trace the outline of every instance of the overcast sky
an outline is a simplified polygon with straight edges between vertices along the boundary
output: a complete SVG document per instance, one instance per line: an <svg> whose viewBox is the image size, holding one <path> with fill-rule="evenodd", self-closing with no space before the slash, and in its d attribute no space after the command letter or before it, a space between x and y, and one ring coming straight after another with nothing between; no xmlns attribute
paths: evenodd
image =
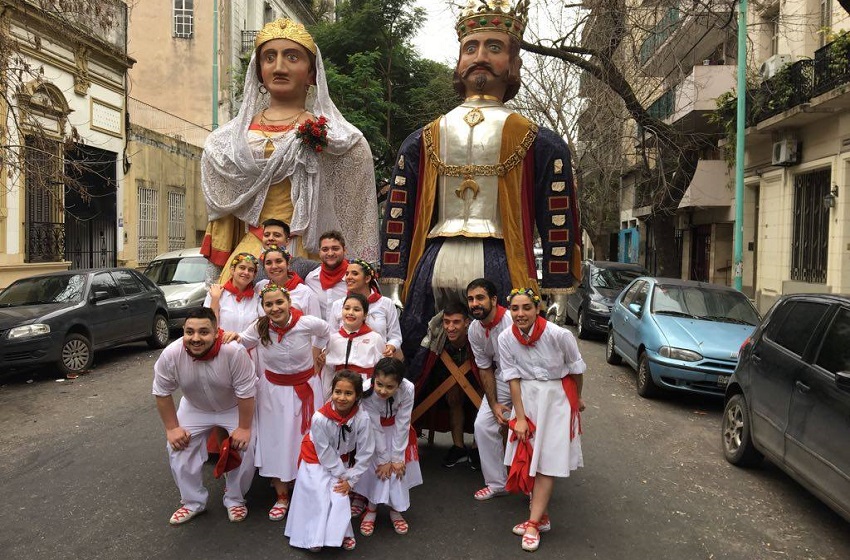
<svg viewBox="0 0 850 560"><path fill-rule="evenodd" d="M428 14L427 21L413 41L415 47L421 56L446 64L450 67L454 67L459 50L457 38L454 25L456 21L451 9L444 0L417 0L416 4L420 7L425 8Z"/></svg>

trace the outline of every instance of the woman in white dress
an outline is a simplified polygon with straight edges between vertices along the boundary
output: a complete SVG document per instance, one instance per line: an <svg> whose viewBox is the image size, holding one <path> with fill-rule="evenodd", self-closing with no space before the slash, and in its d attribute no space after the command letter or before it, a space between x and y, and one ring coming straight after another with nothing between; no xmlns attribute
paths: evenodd
<svg viewBox="0 0 850 560"><path fill-rule="evenodd" d="M261 290L271 282L286 289L290 295L292 306L301 310L304 314L321 318L320 306L315 294L303 281L299 275L288 268L291 255L285 248L275 245L271 245L261 253L261 262L264 268L266 279L257 282L257 290Z"/></svg>
<svg viewBox="0 0 850 560"><path fill-rule="evenodd" d="M211 284L203 306L212 309L216 316L219 328L227 331L239 333L246 329L257 319L261 312L256 295L254 283L259 262L255 256L245 251L234 256L230 263L230 279L224 284Z"/></svg>
<svg viewBox="0 0 850 560"><path fill-rule="evenodd" d="M514 410L509 425L512 431L506 448L505 465L515 466L524 453L525 444L530 444L532 452L522 475L534 478L529 519L515 526L512 532L522 536L522 550L533 551L539 547L540 533L550 530L548 507L556 477L568 477L570 472L582 466L580 411L585 410L581 397L585 364L580 354L574 337L569 331L545 320L538 312L540 299L532 289L514 289L508 299L513 326L500 334L498 342L503 378L509 382Z"/></svg>
<svg viewBox="0 0 850 560"><path fill-rule="evenodd" d="M261 476L270 478L277 493L277 499L269 514L269 520L280 521L286 516L289 506L290 483L296 478L301 439L308 431L313 413L322 405L322 387L320 378L315 372L313 356L315 339L323 348L329 335L328 324L321 319L307 315L291 305L290 295L286 289L274 284L267 284L261 292L261 299L266 315L258 319L251 327L240 334L238 339L247 349L252 349L259 376L257 394L257 438L255 460Z"/></svg>

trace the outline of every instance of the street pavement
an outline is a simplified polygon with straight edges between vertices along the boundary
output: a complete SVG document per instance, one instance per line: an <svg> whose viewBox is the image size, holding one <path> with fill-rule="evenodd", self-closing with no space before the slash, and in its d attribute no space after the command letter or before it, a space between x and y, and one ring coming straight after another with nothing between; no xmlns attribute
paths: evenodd
<svg viewBox="0 0 850 560"><path fill-rule="evenodd" d="M424 485L412 490L412 507L406 516L412 528L407 536L394 535L385 510L381 511L373 537L358 536L356 551L326 550L317 555L288 547L281 524L266 519L274 494L265 481L257 478L249 496L249 516L243 523L229 524L221 500L223 483L212 478L211 465L205 471L211 492L208 512L183 526L170 527L167 520L180 501L166 461L164 434L150 393L153 364L158 354L139 344L98 353L95 370L74 380L56 381L48 371L5 377L0 392L0 528L0 559L235 559L326 558L463 559L523 557L519 539L509 530L527 517L527 501L517 495L476 503L471 494L482 486L481 474L461 465L448 470L439 465L450 441L442 436L432 448L420 439ZM579 341L588 368L584 385L583 446L585 466L568 479L558 480L550 508L554 528L543 536L536 558L603 559L850 559L850 525L771 464L747 471L728 465L721 454L719 428L723 402L717 399L676 395L652 401L636 396L632 370L605 364L602 341Z"/></svg>

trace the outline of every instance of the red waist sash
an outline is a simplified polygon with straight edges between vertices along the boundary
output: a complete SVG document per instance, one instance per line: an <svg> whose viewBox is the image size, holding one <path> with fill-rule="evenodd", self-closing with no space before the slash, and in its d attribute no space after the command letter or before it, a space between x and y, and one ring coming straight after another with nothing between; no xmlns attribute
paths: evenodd
<svg viewBox="0 0 850 560"><path fill-rule="evenodd" d="M582 434L581 421L581 417L579 409L579 398L577 384L573 375L567 374L561 381L571 410L570 417L570 442L575 438L576 433Z"/></svg>
<svg viewBox="0 0 850 560"><path fill-rule="evenodd" d="M314 402L314 394L312 388L309 384L309 380L316 374L313 366L308 369L294 374L281 374L273 372L269 370L265 370L265 377L271 383L280 386L289 386L293 387L302 404L301 413L301 431L302 435L307 433L310 427L310 422L315 411Z"/></svg>
<svg viewBox="0 0 850 560"><path fill-rule="evenodd" d="M367 379L371 379L374 371L374 367L367 367L357 366L352 364L346 365L341 364L334 367L334 371L339 371L345 369L358 373L365 375Z"/></svg>
<svg viewBox="0 0 850 560"><path fill-rule="evenodd" d="M309 433L304 435L302 440L298 462L299 466L302 461L311 464L320 464L320 462L316 450ZM340 456L341 460L346 464L349 460L349 454L345 453Z"/></svg>

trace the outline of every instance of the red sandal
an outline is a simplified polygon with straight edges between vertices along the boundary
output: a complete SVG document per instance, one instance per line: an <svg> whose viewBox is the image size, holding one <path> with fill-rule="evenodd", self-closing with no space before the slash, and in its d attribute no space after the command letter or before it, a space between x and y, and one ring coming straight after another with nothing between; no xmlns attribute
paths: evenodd
<svg viewBox="0 0 850 560"><path fill-rule="evenodd" d="M390 518L393 524L394 531L399 535L403 535L407 534L409 530L409 526L405 519L401 515L399 511L392 510L390 513Z"/></svg>
<svg viewBox="0 0 850 560"><path fill-rule="evenodd" d="M377 510L372 510L367 507L360 525L360 531L362 535L367 537L372 535L374 533Z"/></svg>
<svg viewBox="0 0 850 560"><path fill-rule="evenodd" d="M278 494L276 503L269 511L268 517L272 521L280 521L285 518L290 506L290 502L288 496L282 494Z"/></svg>
<svg viewBox="0 0 850 560"><path fill-rule="evenodd" d="M540 542L539 522L529 520L525 522L526 524L526 532L523 534L521 546L524 551L533 552L538 549ZM532 529L536 530L536 534L531 536L528 532L528 529Z"/></svg>

